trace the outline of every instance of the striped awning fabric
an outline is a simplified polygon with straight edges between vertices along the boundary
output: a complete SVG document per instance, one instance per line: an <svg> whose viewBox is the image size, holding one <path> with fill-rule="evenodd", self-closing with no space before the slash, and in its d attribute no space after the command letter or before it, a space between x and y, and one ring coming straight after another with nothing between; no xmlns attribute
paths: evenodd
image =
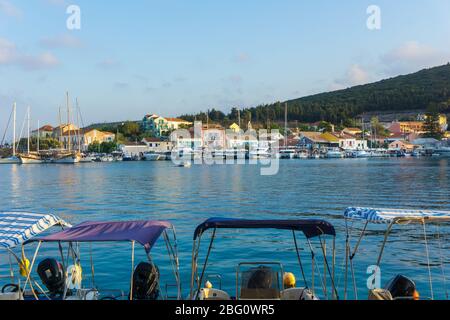
<svg viewBox="0 0 450 320"><path fill-rule="evenodd" d="M64 227L70 227L72 226L53 214L45 214L22 212L0 212L0 246L7 249L15 247L47 230L48 229L56 225Z"/></svg>
<svg viewBox="0 0 450 320"><path fill-rule="evenodd" d="M389 223L393 222L400 223L404 223L410 221L424 220L437 221L450 221L450 211L438 211L420 210L398 209L380 209L370 208L352 207L345 210L344 217L348 219L356 219L365 220L374 223Z"/></svg>

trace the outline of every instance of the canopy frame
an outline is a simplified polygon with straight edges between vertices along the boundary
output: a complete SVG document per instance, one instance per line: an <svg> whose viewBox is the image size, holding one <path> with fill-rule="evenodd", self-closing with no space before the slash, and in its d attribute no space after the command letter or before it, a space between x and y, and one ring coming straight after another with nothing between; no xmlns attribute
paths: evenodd
<svg viewBox="0 0 450 320"><path fill-rule="evenodd" d="M352 276L354 294L357 300L357 295L356 278L354 272L353 261L363 240L366 235L369 224L386 224L387 226L384 233L383 238L376 262L376 266L380 268L383 255L390 235L396 225L408 225L413 223L422 225L426 251L428 274L429 284L432 301L434 298L434 293L432 279L431 268L428 243L426 229L426 223L445 223L450 222L450 211L440 211L410 210L388 209L358 208L349 208L345 211L344 216L346 223L346 258L344 287L344 299L347 299L348 277L348 263L350 263L350 269ZM355 245L352 249L350 242L351 228L347 225L348 220L364 222L364 225L359 235ZM348 214L352 212L357 212L357 216L353 216ZM387 218L381 218L384 214ZM398 211L398 215L394 214Z"/></svg>
<svg viewBox="0 0 450 320"><path fill-rule="evenodd" d="M133 300L133 279L135 264L135 245L137 240L120 240L87 241L66 241L62 239L56 240L47 240L44 238L40 239L35 239L25 242L24 245L34 242L38 243L32 260L24 287L24 291L30 280L32 271L38 254L41 248L43 243L50 242L57 242L60 247L62 243L69 243L68 256L70 252L79 258L72 247L74 242L78 246L80 242L85 242L90 244L93 242L129 242L131 245L131 263L130 286L129 300ZM162 237L165 243L172 269L175 278L177 290L177 299L181 299L181 287L179 269L179 264L177 243L176 232L175 228L172 224L168 224L164 229L158 238ZM91 275L94 280L94 272L92 250L90 250ZM146 249L146 244L142 244L145 250L148 262L152 262L150 251ZM38 296L30 283L31 290L36 300L40 300ZM167 231L171 230L172 240ZM40 288L40 289L45 296L47 294ZM71 257L75 260L75 256Z"/></svg>
<svg viewBox="0 0 450 320"><path fill-rule="evenodd" d="M333 297L339 300L339 295L334 281L335 259L335 240L336 234L333 226L324 220L266 220L256 221L258 220L228 219L213 218L207 220L196 228L193 239L193 244L191 266L191 274L190 299L197 299L203 282L208 262L215 239L219 228L232 229L267 229L286 230L292 232L296 253L305 287L309 289L302 262L296 235L296 231L302 231L307 240L313 262L315 259L315 255L313 247L309 239L316 237L320 237L323 235L331 235L333 238L333 246L332 250L333 254L331 270L328 261L324 255L325 268L331 280ZM198 259L203 235L207 229L212 229L212 233L207 252L200 275L198 268ZM298 227L305 222L317 222L317 234L306 232ZM313 279L311 288L314 295L314 264L312 264L312 275ZM325 252L324 243L320 240L320 245L324 254ZM327 230L320 228L320 224L327 226ZM224 225L219 224L224 221L229 222ZM326 274L323 276L326 278Z"/></svg>

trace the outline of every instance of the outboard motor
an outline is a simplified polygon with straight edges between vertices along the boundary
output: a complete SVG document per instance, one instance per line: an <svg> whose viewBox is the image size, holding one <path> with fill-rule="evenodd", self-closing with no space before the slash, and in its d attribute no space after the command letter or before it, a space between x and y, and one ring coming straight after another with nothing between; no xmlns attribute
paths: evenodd
<svg viewBox="0 0 450 320"><path fill-rule="evenodd" d="M160 294L159 289L159 284L160 276L158 267L150 263L144 262L140 262L136 268L133 275L133 299L138 300L157 300Z"/></svg>
<svg viewBox="0 0 450 320"><path fill-rule="evenodd" d="M65 285L65 273L63 267L59 262L52 258L48 258L40 262L37 269L38 274L42 282L48 289L51 295L63 294Z"/></svg>
<svg viewBox="0 0 450 320"><path fill-rule="evenodd" d="M416 298L417 296L416 286L414 282L410 279L402 275L398 275L388 282L388 284L384 288L389 291L394 299L397 298Z"/></svg>

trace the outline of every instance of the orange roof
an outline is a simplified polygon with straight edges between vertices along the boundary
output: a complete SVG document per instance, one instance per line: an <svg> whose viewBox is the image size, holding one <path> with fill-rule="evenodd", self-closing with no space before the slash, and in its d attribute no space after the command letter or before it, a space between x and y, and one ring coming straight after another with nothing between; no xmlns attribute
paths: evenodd
<svg viewBox="0 0 450 320"><path fill-rule="evenodd" d="M192 123L190 122L182 119L176 118L164 118L168 121L173 122L181 122Z"/></svg>

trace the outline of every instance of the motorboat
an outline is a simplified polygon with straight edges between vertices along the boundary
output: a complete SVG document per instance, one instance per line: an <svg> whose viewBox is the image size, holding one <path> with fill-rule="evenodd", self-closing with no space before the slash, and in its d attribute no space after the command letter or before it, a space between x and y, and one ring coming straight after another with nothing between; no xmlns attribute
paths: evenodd
<svg viewBox="0 0 450 320"><path fill-rule="evenodd" d="M23 249L21 257L17 255L14 249L22 246L24 242L29 240L52 228L57 227L62 229L71 227L71 225L56 215L50 214L23 212L0 212L0 250L5 249L10 259L10 267L9 274L3 278L7 278L9 282L2 286L0 293L0 300L23 300L25 295L32 295L31 291L25 291L22 285L27 276L27 270L29 270L29 260L26 258ZM29 279L30 287L37 287L33 278ZM20 271L17 275L16 265Z"/></svg>
<svg viewBox="0 0 450 320"><path fill-rule="evenodd" d="M344 215L346 230L345 258L344 289L344 299L358 299L357 281L355 274L354 260L360 255L360 251L364 251L364 256L368 255L368 249L364 247L364 240L367 235L373 235L381 232L379 250L371 270L383 270L383 275L389 274L389 267L380 265L387 246L393 246L398 240L394 241L389 239L393 232L397 232L399 228L403 229L407 228L411 231L418 234L413 237L417 239L424 239L411 245L410 249L404 251L406 255L411 255L413 250L419 250L418 256L423 257L423 261L416 261L416 265L425 267L428 277L420 286L424 291L428 284L429 288L428 296L418 292L418 287L405 271L396 275L382 287L369 288L368 300L400 300L437 299L436 294L433 288L432 267L445 268L444 261L448 261L448 256L444 258L442 247L443 236L440 231L441 225L447 226L450 221L450 211L431 210L385 209L358 207L350 207L345 210ZM430 248L439 248L438 253L440 262L436 262L436 258L431 261ZM353 297L350 297L348 286L353 284ZM395 254L395 260L401 261L401 251ZM445 272L442 272L441 284L446 282ZM370 236L370 246L373 247L375 238ZM433 224L433 234L429 235L429 230ZM417 248L422 243L423 247ZM410 241L404 241L405 245ZM360 270L364 273L368 270ZM395 269L394 274L399 272Z"/></svg>
<svg viewBox="0 0 450 320"><path fill-rule="evenodd" d="M271 158L271 154L269 150L269 148L263 147L259 147L257 148L249 151L249 158L252 159L266 159Z"/></svg>
<svg viewBox="0 0 450 320"><path fill-rule="evenodd" d="M15 156L10 156L12 157L0 158L0 164L20 164L21 162L19 157Z"/></svg>
<svg viewBox="0 0 450 320"><path fill-rule="evenodd" d="M367 151L363 150L355 150L350 153L350 154L352 158L368 158L370 155Z"/></svg>
<svg viewBox="0 0 450 320"><path fill-rule="evenodd" d="M146 152L148 153L144 153L143 157L145 161L161 161L166 160L166 156L164 153L154 152Z"/></svg>
<svg viewBox="0 0 450 320"><path fill-rule="evenodd" d="M334 149L328 149L325 155L326 158L344 158L344 154L341 150L332 148Z"/></svg>
<svg viewBox="0 0 450 320"><path fill-rule="evenodd" d="M222 218L211 218L198 225L194 233L193 249L192 254L190 300L254 300L258 299L271 300L319 300L319 295L314 285L314 272L319 271L315 256L316 246L311 244L311 239L321 239L329 236L334 239L336 235L333 225L323 220L253 220ZM300 287L291 286L287 287L285 281L281 281L285 275L282 262L276 261L242 261L237 264L235 279L236 287L234 293L221 287L221 280L217 288L209 280L210 276L207 272L208 263L212 249L218 245L214 242L219 232L225 229L234 229L271 230L286 231L291 233L293 242L289 248L295 248L294 258L299 264L304 286ZM334 248L332 258L328 260L321 240L319 250L322 254L324 275L321 281L331 287L329 291L326 286L322 288L323 297L340 299L334 283ZM307 250L311 252L312 278L308 279L302 263L299 245L297 241L297 233L302 234L309 245ZM199 265L199 255L202 250L201 241L209 229L211 233L207 253L203 260L203 266ZM223 275L215 275L218 279L223 279ZM240 251L245 252L244 247ZM249 253L248 259L252 258Z"/></svg>
<svg viewBox="0 0 450 320"><path fill-rule="evenodd" d="M23 296L27 300L140 300L181 299L181 290L175 229L172 224L166 221L159 221L147 220L145 221L86 222L60 232L43 237L37 237L27 241L23 244L37 243L24 287L24 291L30 286L32 294ZM97 243L100 242L108 242L112 243L125 242L130 244L131 256L131 271L128 292L113 289L103 290L94 282L95 272L92 251L88 260L91 265L91 281L87 281L81 268L81 263L80 243ZM168 292L169 283L163 286L160 270L153 260L151 254L152 248L160 238L164 240L170 262L171 272L175 279L175 294ZM41 247L45 244L55 244L60 248L60 252L68 252L67 257L62 254L59 261L55 258L46 258L37 263L37 273L44 286L32 286L32 271L37 260ZM136 262L136 245L140 245L145 253L146 259L140 262Z"/></svg>
<svg viewBox="0 0 450 320"><path fill-rule="evenodd" d="M294 159L296 155L296 153L295 149L280 149L278 154L280 159Z"/></svg>

